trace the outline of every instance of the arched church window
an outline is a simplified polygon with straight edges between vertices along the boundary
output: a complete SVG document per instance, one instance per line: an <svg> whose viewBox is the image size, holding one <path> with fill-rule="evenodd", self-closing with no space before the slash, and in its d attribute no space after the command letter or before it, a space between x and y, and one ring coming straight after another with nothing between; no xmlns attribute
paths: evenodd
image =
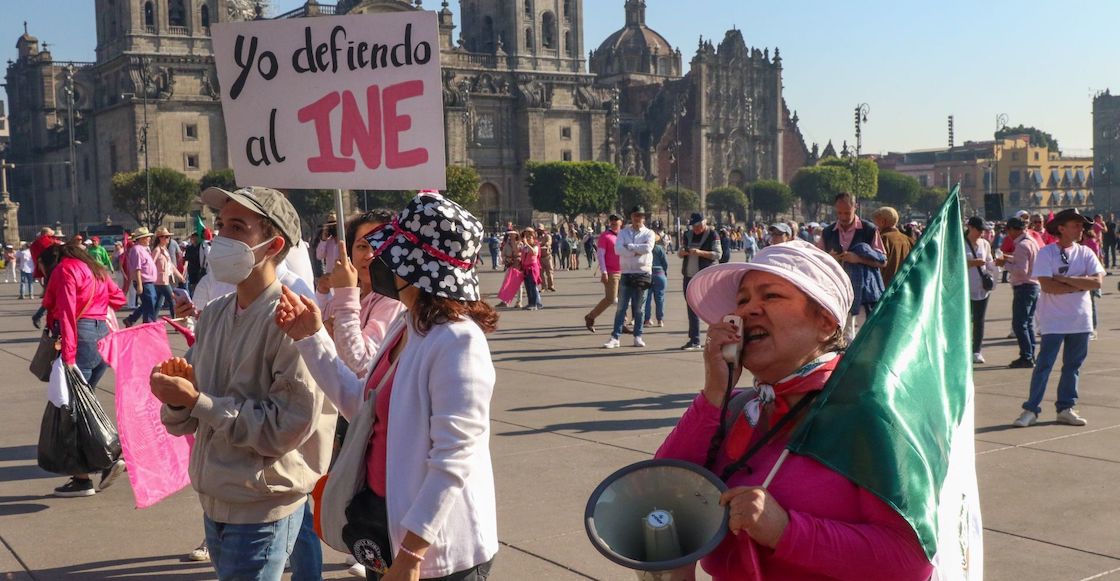
<svg viewBox="0 0 1120 581"><path fill-rule="evenodd" d="M184 0L170 0L168 7L168 25L174 27L186 27L187 13L184 2Z"/></svg>
<svg viewBox="0 0 1120 581"><path fill-rule="evenodd" d="M144 16L145 26L152 29L155 25L154 8L153 2L150 0L145 2L144 9Z"/></svg>
<svg viewBox="0 0 1120 581"><path fill-rule="evenodd" d="M210 20L209 7L204 4L200 10L200 14L201 24L204 29L208 29L210 26Z"/></svg>
<svg viewBox="0 0 1120 581"><path fill-rule="evenodd" d="M525 49L531 50L535 48L533 38L533 32L532 28L525 28Z"/></svg>
<svg viewBox="0 0 1120 581"><path fill-rule="evenodd" d="M483 52L490 53L494 52L495 48L494 33L494 25L493 18L487 15L484 20L483 30L482 45Z"/></svg>
<svg viewBox="0 0 1120 581"><path fill-rule="evenodd" d="M542 46L547 49L552 49L556 48L556 23L554 14L551 12L545 12L542 17Z"/></svg>

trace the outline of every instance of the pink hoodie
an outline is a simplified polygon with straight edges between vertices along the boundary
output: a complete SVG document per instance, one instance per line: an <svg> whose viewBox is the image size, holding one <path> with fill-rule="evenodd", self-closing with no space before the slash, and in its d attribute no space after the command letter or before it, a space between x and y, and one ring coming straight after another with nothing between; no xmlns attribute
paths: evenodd
<svg viewBox="0 0 1120 581"><path fill-rule="evenodd" d="M748 534L728 535L717 549L701 561L701 566L717 581L755 580L784 581L850 580L855 581L925 581L931 576L933 569L909 524L883 501L812 459L791 454L778 472L768 490L789 515L789 523L776 548L772 549L755 544L762 571L753 571L748 544L753 543ZM679 459L703 465L710 442L718 426L720 410L700 394L694 401L658 451L655 457ZM751 460L747 467L731 477L727 486L760 486L788 441L788 433L776 437ZM715 472L720 472L730 461L722 449Z"/></svg>

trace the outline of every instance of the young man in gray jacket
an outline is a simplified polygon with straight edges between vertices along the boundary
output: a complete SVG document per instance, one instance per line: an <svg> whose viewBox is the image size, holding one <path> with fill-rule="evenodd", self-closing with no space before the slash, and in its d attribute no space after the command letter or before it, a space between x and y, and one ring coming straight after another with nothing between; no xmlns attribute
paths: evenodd
<svg viewBox="0 0 1120 581"><path fill-rule="evenodd" d="M169 434L195 436L188 472L204 511L205 534L212 563L219 579L280 579L308 512L307 499L317 480L328 468L337 414L309 373L295 345L273 322L282 291L275 270L300 235L299 215L282 193L271 189L254 187L229 192L213 187L202 193L202 202L219 210L220 235L213 240L209 258L210 274L220 281L236 285L236 292L211 302L200 316L196 330L198 339L188 353L186 361L173 359L152 372L151 392L164 403L160 414Z"/></svg>

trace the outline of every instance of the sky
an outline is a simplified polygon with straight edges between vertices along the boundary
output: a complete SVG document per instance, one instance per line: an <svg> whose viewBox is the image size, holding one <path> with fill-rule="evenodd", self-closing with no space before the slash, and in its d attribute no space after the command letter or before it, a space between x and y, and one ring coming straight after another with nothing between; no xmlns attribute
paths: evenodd
<svg viewBox="0 0 1120 581"><path fill-rule="evenodd" d="M700 36L719 42L729 27L739 28L751 47L782 49L786 103L799 114L801 129L807 143L854 142L854 107L865 102L870 107L862 151L868 153L941 147L947 144L947 116L954 115L956 141L991 139L999 114L1006 114L1011 125L1035 126L1054 135L1067 154L1089 155L1092 145L1092 95L1107 88L1120 94L1120 49L1112 23L1120 21L1120 0L1068 0L1058 3L1035 0L943 0L937 3L908 0L794 0L762 2L755 0L648 0L647 24L681 49L686 64L694 56ZM0 0L0 60L16 59L15 43L26 19L31 33L50 44L55 60L94 60L94 0ZM589 51L624 24L623 0L584 0L584 44ZM300 6L304 0L273 0L273 14ZM438 0L427 0L425 8L438 8Z"/></svg>

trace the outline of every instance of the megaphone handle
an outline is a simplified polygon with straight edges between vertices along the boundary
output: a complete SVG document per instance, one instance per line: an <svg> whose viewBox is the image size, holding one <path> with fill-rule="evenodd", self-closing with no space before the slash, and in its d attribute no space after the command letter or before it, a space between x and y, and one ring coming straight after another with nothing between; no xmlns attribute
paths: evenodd
<svg viewBox="0 0 1120 581"><path fill-rule="evenodd" d="M780 468L788 457L790 452L788 448L782 450L782 452L775 464L762 484L762 488L768 489Z"/></svg>

